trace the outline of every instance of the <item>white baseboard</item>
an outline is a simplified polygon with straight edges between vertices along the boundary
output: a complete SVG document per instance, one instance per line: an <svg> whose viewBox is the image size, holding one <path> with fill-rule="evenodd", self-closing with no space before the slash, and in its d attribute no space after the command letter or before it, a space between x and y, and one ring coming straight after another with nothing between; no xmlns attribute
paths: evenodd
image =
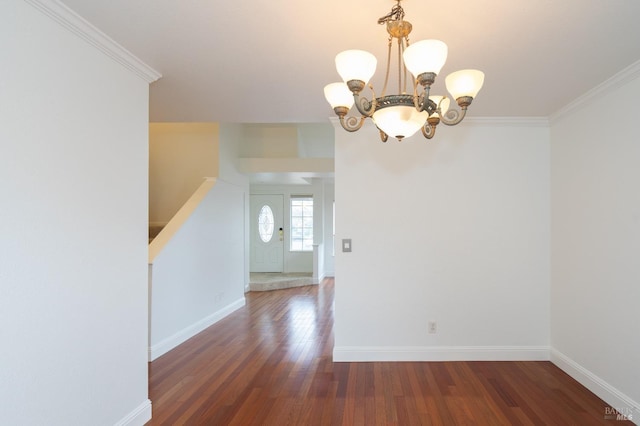
<svg viewBox="0 0 640 426"><path fill-rule="evenodd" d="M152 417L152 406L151 401L147 399L129 414L115 424L114 426L142 426L146 424Z"/></svg>
<svg viewBox="0 0 640 426"><path fill-rule="evenodd" d="M195 335L224 318L233 312L245 305L246 301L244 297L226 306L212 314L187 327L171 336L153 345L149 349L149 361L152 361L174 348Z"/></svg>
<svg viewBox="0 0 640 426"><path fill-rule="evenodd" d="M533 361L549 360L549 346L460 346L446 347L440 346L426 347L349 347L334 347L333 356L334 362L363 362L406 361L520 361L524 360Z"/></svg>
<svg viewBox="0 0 640 426"><path fill-rule="evenodd" d="M633 415L634 419L640 418L640 404L629 397L596 375L557 350L551 348L550 357L551 362L607 403L610 407L614 408L620 413L627 416L631 420L629 415Z"/></svg>
<svg viewBox="0 0 640 426"><path fill-rule="evenodd" d="M318 284L322 282L325 277L325 276L324 272L323 274L318 274L320 275L316 278L313 278L313 284Z"/></svg>

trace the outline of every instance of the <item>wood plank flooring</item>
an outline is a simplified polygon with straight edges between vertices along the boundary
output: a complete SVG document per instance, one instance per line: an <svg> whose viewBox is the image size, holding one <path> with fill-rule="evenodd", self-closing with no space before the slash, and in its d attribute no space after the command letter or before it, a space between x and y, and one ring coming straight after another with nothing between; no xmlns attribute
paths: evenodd
<svg viewBox="0 0 640 426"><path fill-rule="evenodd" d="M549 362L466 362L332 363L334 281L327 278L321 285L266 292L247 293L247 306L234 313L150 364L150 396L153 406L151 425L512 425L567 425L632 424L605 418L608 405Z"/></svg>

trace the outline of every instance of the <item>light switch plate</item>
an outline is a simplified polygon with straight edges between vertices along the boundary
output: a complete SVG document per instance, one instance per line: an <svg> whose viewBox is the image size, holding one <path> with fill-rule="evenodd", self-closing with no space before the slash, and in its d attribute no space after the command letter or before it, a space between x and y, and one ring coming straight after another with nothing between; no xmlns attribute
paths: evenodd
<svg viewBox="0 0 640 426"><path fill-rule="evenodd" d="M342 251L345 252L351 252L352 250L352 244L351 239L343 239L342 242Z"/></svg>

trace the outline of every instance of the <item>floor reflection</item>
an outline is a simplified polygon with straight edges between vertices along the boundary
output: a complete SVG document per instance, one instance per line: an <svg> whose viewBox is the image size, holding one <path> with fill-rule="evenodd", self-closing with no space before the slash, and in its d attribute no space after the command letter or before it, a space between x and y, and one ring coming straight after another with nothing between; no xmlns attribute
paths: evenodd
<svg viewBox="0 0 640 426"><path fill-rule="evenodd" d="M292 345L304 343L310 340L315 340L318 338L317 329L317 301L309 298L299 298L297 297L290 300L289 308L289 312L287 316L288 322L288 343Z"/></svg>

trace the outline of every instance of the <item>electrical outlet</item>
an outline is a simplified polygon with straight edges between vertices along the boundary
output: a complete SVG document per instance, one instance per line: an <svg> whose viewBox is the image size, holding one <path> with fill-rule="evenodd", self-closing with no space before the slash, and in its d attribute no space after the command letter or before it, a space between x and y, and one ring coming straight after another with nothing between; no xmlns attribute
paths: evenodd
<svg viewBox="0 0 640 426"><path fill-rule="evenodd" d="M437 332L437 322L434 320L430 320L432 321L428 321L428 333L431 334L436 334Z"/></svg>

